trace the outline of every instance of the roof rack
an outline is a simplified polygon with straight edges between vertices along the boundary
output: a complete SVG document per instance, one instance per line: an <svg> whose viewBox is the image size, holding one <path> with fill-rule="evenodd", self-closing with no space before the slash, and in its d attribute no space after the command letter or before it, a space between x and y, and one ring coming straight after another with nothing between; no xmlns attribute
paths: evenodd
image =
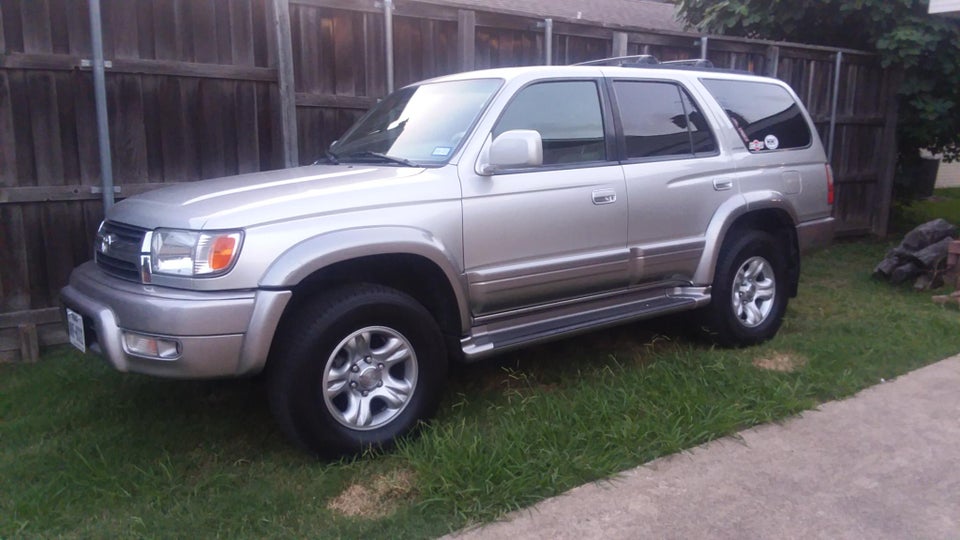
<svg viewBox="0 0 960 540"><path fill-rule="evenodd" d="M661 67L688 67L711 68L715 68L714 64L709 60L702 58L692 59L666 61L660 63Z"/></svg>
<svg viewBox="0 0 960 540"><path fill-rule="evenodd" d="M631 55L625 56L612 57L572 64L579 66L606 65L617 66L642 66L660 65L661 63L654 55Z"/></svg>
<svg viewBox="0 0 960 540"><path fill-rule="evenodd" d="M731 73L752 74L746 71L715 67L710 60L702 58L667 61L661 62L653 55L631 55L606 58L572 64L578 66L612 66L646 68L671 69L715 71Z"/></svg>

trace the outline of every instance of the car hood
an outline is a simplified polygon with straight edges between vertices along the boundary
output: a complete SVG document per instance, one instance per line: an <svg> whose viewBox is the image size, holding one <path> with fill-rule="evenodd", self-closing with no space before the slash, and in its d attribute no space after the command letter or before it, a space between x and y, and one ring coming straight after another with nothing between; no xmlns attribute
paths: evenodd
<svg viewBox="0 0 960 540"><path fill-rule="evenodd" d="M160 227L195 229L225 229L245 227L302 216L315 215L433 198L429 194L445 190L417 189L416 185L437 181L439 176L420 168L352 164L348 165L320 165L254 173L181 184L131 197L115 205L108 214L108 219L150 229Z"/></svg>

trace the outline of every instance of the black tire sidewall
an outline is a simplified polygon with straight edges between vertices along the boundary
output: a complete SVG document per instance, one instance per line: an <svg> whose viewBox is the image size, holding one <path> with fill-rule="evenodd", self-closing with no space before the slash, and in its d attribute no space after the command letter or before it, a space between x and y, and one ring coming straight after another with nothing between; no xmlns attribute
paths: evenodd
<svg viewBox="0 0 960 540"><path fill-rule="evenodd" d="M784 250L778 248L776 238L766 232L748 230L724 248L719 258L711 294L712 298L709 309L708 326L714 339L725 345L736 346L749 346L768 340L776 334L782 323L788 300L787 271ZM761 256L771 265L776 285L774 304L766 319L759 325L752 327L745 326L738 318L733 308L732 299L734 278L744 262L755 256Z"/></svg>
<svg viewBox="0 0 960 540"><path fill-rule="evenodd" d="M431 415L435 409L446 373L446 361L442 336L429 312L413 299L402 293L382 287L359 286L332 295L322 310L307 308L293 324L294 328L284 349L284 365L275 378L271 390L282 395L277 406L286 407L287 418L296 438L311 450L323 455L335 455L360 452L371 447L385 448L391 446L395 439L413 430L421 420ZM387 327L403 335L413 347L418 369L416 386L404 410L387 424L371 430L355 430L341 424L329 411L322 394L322 378L330 355L343 339L357 330L372 326Z"/></svg>

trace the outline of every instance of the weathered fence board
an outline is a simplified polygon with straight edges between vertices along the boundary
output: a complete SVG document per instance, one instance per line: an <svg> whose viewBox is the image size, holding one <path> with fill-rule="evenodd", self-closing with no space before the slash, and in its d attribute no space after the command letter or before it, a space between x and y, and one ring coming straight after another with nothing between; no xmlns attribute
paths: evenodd
<svg viewBox="0 0 960 540"><path fill-rule="evenodd" d="M120 198L170 184L281 167L293 155L300 164L311 163L387 90L384 3L371 0L102 0L107 92L116 193ZM101 184L92 78L87 62L92 50L87 0L0 0L0 323L8 316L34 325L40 346L66 339L58 326L57 295L71 268L90 257L92 236L102 216ZM829 131L836 49L724 37L702 36L558 18L553 21L552 64L567 64L609 56L625 47L627 54L652 54L665 61L698 57L704 47L717 66L775 75L788 82L806 103L826 144ZM395 87L460 70L545 63L546 41L543 19L510 12L437 5L416 0L394 0L392 47ZM844 50L833 147L837 192L836 212L843 233L884 233L892 167L896 77L880 68L875 56ZM0 324L0 359L16 359L34 330ZM32 313L42 313L51 320L29 321Z"/></svg>

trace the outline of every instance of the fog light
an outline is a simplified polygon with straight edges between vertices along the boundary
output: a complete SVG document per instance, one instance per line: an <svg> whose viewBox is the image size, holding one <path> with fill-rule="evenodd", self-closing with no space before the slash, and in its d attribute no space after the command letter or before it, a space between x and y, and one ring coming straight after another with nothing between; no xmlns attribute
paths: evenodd
<svg viewBox="0 0 960 540"><path fill-rule="evenodd" d="M165 339L128 332L124 332L124 348L128 353L143 356L168 360L177 358L180 353L180 346L178 342L174 340Z"/></svg>

